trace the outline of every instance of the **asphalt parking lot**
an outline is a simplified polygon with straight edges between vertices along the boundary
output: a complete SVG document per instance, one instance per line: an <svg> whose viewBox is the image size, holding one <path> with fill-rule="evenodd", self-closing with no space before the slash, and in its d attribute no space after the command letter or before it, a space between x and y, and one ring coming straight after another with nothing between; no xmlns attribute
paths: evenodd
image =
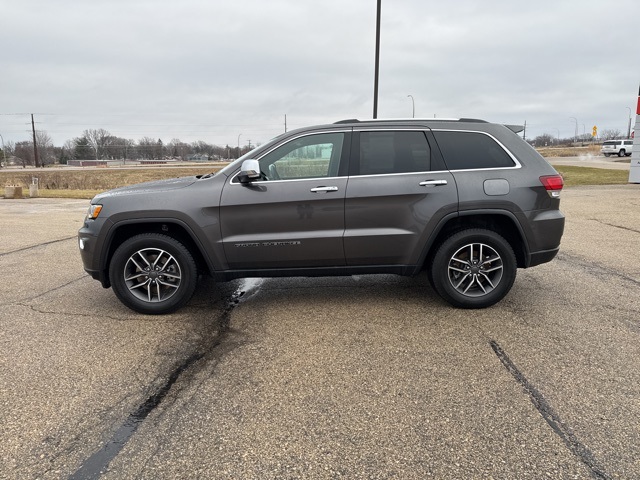
<svg viewBox="0 0 640 480"><path fill-rule="evenodd" d="M621 186L567 188L562 194L567 223L560 255L551 263L519 272L513 290L502 303L482 311L458 311L441 302L423 277L368 276L340 278L247 280L218 285L206 281L186 309L164 317L135 315L83 272L75 238L88 201L36 199L0 200L0 465L0 479L99 478L403 478L640 478L640 185Z"/></svg>

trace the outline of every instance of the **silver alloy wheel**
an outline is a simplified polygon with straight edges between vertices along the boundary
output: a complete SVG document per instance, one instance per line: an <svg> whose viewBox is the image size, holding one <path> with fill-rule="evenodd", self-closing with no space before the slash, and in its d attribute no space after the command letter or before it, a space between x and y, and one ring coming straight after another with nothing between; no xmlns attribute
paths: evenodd
<svg viewBox="0 0 640 480"><path fill-rule="evenodd" d="M135 252L127 261L124 270L124 281L130 293L140 300L152 303L162 302L172 297L180 287L182 279L180 265L173 256L164 250L156 248L146 248Z"/></svg>
<svg viewBox="0 0 640 480"><path fill-rule="evenodd" d="M480 297L488 294L496 288L502 279L504 266L502 259L495 249L483 243L472 243L464 246L456 251L449 260L448 267L448 277L451 284L460 294L470 297Z"/></svg>

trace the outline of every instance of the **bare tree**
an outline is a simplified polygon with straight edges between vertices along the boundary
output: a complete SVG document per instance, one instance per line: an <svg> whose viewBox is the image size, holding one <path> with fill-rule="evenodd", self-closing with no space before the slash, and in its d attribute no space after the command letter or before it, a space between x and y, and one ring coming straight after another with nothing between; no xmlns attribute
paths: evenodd
<svg viewBox="0 0 640 480"><path fill-rule="evenodd" d="M36 130L36 139L40 161L43 166L47 164L55 163L54 147L53 142L51 138L46 131L40 130Z"/></svg>
<svg viewBox="0 0 640 480"><path fill-rule="evenodd" d="M103 129L88 129L83 132L83 136L85 137L89 144L95 151L95 159L98 160L103 157L105 148L109 145L111 141L114 137L107 131Z"/></svg>
<svg viewBox="0 0 640 480"><path fill-rule="evenodd" d="M14 150L14 155L22 164L23 168L29 165L35 165L33 146L33 141L22 141L16 143Z"/></svg>
<svg viewBox="0 0 640 480"><path fill-rule="evenodd" d="M621 131L618 129L605 129L600 132L600 137L604 140L609 140L616 139L621 137Z"/></svg>
<svg viewBox="0 0 640 480"><path fill-rule="evenodd" d="M187 156L190 152L191 147L186 143L174 138L166 145L168 155L175 158L180 158L181 160L185 160Z"/></svg>

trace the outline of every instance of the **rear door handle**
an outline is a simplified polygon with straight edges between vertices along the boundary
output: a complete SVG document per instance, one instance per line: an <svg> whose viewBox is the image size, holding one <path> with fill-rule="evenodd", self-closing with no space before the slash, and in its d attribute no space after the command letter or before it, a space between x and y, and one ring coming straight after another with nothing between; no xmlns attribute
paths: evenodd
<svg viewBox="0 0 640 480"><path fill-rule="evenodd" d="M320 193L333 192L338 191L338 187L334 186L326 187L322 186L324 187L320 187L312 188L310 191L313 193Z"/></svg>
<svg viewBox="0 0 640 480"><path fill-rule="evenodd" d="M426 181L420 182L419 186L427 186L431 187L436 186L440 186L447 185L447 180L428 180Z"/></svg>

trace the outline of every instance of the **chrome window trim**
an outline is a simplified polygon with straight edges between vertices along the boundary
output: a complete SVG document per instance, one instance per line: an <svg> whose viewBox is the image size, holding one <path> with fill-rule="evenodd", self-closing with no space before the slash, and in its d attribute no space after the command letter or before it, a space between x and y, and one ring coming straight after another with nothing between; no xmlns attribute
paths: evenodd
<svg viewBox="0 0 640 480"><path fill-rule="evenodd" d="M372 177L391 176L401 176L414 175L418 175L422 174L423 175L444 174L451 173L447 170L442 170L434 171L430 170L428 171L405 172L397 173L385 173L375 174L357 175L353 175L348 177L349 179L366 178Z"/></svg>
<svg viewBox="0 0 640 480"><path fill-rule="evenodd" d="M365 126L361 127L354 127L353 132L360 132L383 131L421 131L426 133L427 130L434 132L453 132L474 133L483 134L489 137L499 145L507 154L511 158L515 165L510 167L494 167L467 169L456 169L440 171L428 171L423 173L459 172L485 171L504 170L518 169L523 168L521 164L513 154L495 137L489 133L477 130L467 130L424 127L419 127L403 128L402 126L384 127L377 126L368 127ZM381 174L357 175L349 178L360 177L367 177L385 175L401 175L419 173L424 172L409 172L407 173Z"/></svg>
<svg viewBox="0 0 640 480"><path fill-rule="evenodd" d="M272 180L268 181L256 181L250 183L255 185L266 184L272 184L286 182L296 182L312 180L326 180L350 178L365 178L387 176L401 176L421 174L440 174L458 172L491 171L502 170L514 170L522 168L521 164L515 156L494 136L490 133L476 130L466 130L424 127L416 127L404 128L401 126L391 126L387 127L375 126L358 126L353 128L343 129L335 129L319 132L312 132L302 133L287 140L286 142L280 143L264 153L255 160L259 160L281 146L289 142L303 137L331 133L368 132L378 131L382 132L387 131L414 131L427 132L427 130L434 132L452 132L473 133L486 135L499 145L512 160L515 165L510 167L495 167L464 169L418 171L414 172L388 173L360 175L348 175L336 177L313 177L301 179ZM243 184L234 181L240 172L238 172L230 178L230 185L242 186Z"/></svg>
<svg viewBox="0 0 640 480"><path fill-rule="evenodd" d="M269 185L280 183L300 182L314 180L318 181L321 180L323 181L346 179L350 178L347 176L342 176L340 177L311 177L307 178L291 179L272 180L264 181L265 180L249 182L252 185L260 185L264 184ZM238 181L238 182L230 184L233 185L240 186L244 185ZM240 171L231 178L231 182L238 176Z"/></svg>

